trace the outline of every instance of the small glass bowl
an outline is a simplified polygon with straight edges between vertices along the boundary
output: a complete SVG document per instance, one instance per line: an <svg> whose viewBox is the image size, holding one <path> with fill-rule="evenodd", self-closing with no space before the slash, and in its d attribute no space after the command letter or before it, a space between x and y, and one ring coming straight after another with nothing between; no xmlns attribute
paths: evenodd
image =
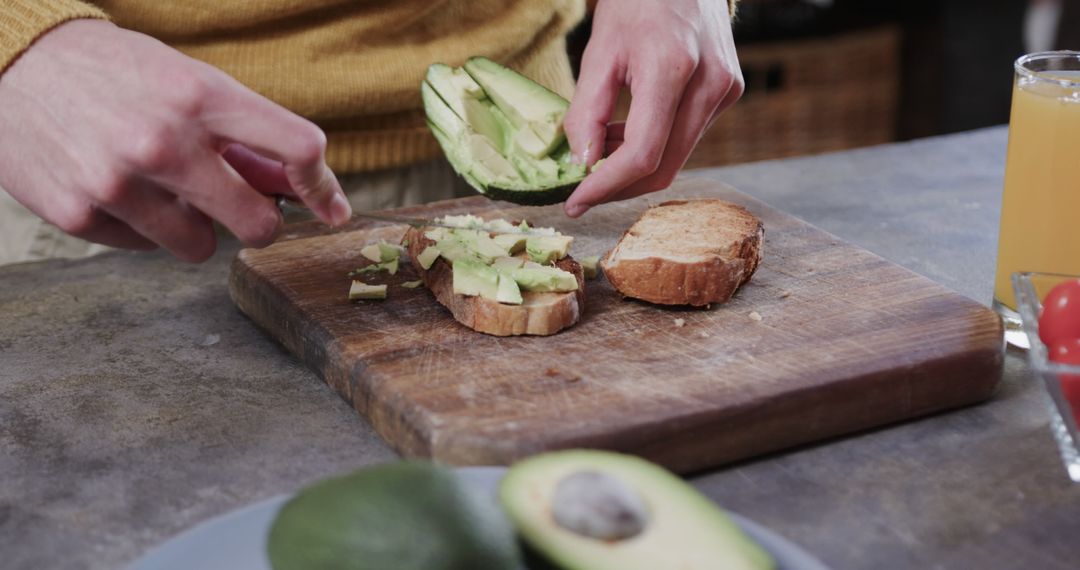
<svg viewBox="0 0 1080 570"><path fill-rule="evenodd" d="M1011 276L1023 329L1029 340L1030 348L1027 352L1030 364L1046 387L1051 411L1051 430L1057 442L1061 456L1070 478L1075 482L1080 483L1080 436L1078 429L1079 414L1075 414L1062 389L1062 382L1080 383L1080 365L1070 365L1051 362L1048 358L1048 349L1039 338L1038 320L1042 309L1042 300L1055 285L1067 280L1080 278L1080 276L1031 272L1018 272ZM1080 413L1080 401L1076 407Z"/></svg>

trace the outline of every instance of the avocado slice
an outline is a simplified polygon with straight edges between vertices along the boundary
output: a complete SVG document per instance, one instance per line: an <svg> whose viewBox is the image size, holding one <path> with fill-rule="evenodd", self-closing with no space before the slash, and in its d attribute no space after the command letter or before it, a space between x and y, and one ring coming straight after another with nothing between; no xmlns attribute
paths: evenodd
<svg viewBox="0 0 1080 570"><path fill-rule="evenodd" d="M516 72L483 57L472 57L464 64L464 71L470 75L494 103L506 116L516 130L512 139L517 150L535 158L545 158L564 140L563 119L569 105L568 101L548 89Z"/></svg>
<svg viewBox="0 0 1080 570"><path fill-rule="evenodd" d="M525 249L531 261L542 265L546 265L563 258L567 256L569 251L570 246L573 240L573 236L556 235L552 236L527 236Z"/></svg>
<svg viewBox="0 0 1080 570"><path fill-rule="evenodd" d="M446 258L453 260L459 257L466 256L475 257L489 263L494 259L508 254L508 248L495 240L485 231L481 230L460 229L451 231L436 243Z"/></svg>
<svg viewBox="0 0 1080 570"><path fill-rule="evenodd" d="M401 247L385 242L383 239L378 242L367 245L361 249L361 255L376 262L388 262L399 258L401 251Z"/></svg>
<svg viewBox="0 0 1080 570"><path fill-rule="evenodd" d="M452 166L470 185L491 198L532 205L552 204L564 201L587 174L585 165L571 163L571 155L562 124L569 102L542 86L510 69L484 58L473 57L460 69L437 63L430 66L421 87L422 97L429 126Z"/></svg>
<svg viewBox="0 0 1080 570"><path fill-rule="evenodd" d="M501 503L521 535L529 545L559 567L568 570L627 570L673 568L689 570L722 568L726 570L768 570L777 567L772 557L737 526L728 515L690 485L661 467L639 458L606 451L570 450L537 455L514 464L501 483L499 494Z"/></svg>
<svg viewBox="0 0 1080 570"><path fill-rule="evenodd" d="M365 273L374 273L382 271L386 271L391 275L395 275L399 267L399 258L395 258L386 262L384 262L371 264L354 270L348 273L348 276L352 276Z"/></svg>
<svg viewBox="0 0 1080 570"><path fill-rule="evenodd" d="M499 271L511 277L523 290L537 292L566 292L578 290L577 280L573 274L553 266L524 266L517 268L500 268Z"/></svg>
<svg viewBox="0 0 1080 570"><path fill-rule="evenodd" d="M271 526L267 539L267 554L274 570L304 570L327 568L347 570L429 570L434 568L491 569L513 569L523 567L521 552L510 525L494 500L460 479L451 469L429 463L408 461L388 463L366 468L344 476L323 481L302 490L282 507Z"/></svg>
<svg viewBox="0 0 1080 570"><path fill-rule="evenodd" d="M349 300L368 299L385 299L387 296L387 285L370 285L358 280L353 280L350 287L349 294Z"/></svg>
<svg viewBox="0 0 1080 570"><path fill-rule="evenodd" d="M492 267L500 271L504 270L515 269L523 267L525 260L518 257L508 257L500 257L493 260Z"/></svg>
<svg viewBox="0 0 1080 570"><path fill-rule="evenodd" d="M459 258L452 263L453 287L454 293L469 296L478 296L494 300L501 303L519 305L523 302L520 288L514 278L481 261L468 258Z"/></svg>
<svg viewBox="0 0 1080 570"><path fill-rule="evenodd" d="M422 269L427 270L431 268L431 267L440 255L440 249L436 246L427 246L422 252L417 255L416 260Z"/></svg>
<svg viewBox="0 0 1080 570"><path fill-rule="evenodd" d="M468 296L478 296L491 299L497 299L499 292L499 273L488 265L477 260L466 257L461 257L452 261L453 292L457 294Z"/></svg>
<svg viewBox="0 0 1080 570"><path fill-rule="evenodd" d="M520 252L525 249L526 241L527 236L520 234L498 234L492 237L493 242L494 241L506 250L507 254L512 255Z"/></svg>
<svg viewBox="0 0 1080 570"><path fill-rule="evenodd" d="M523 299L520 288L514 279L504 274L500 273L498 279L498 287L496 295L496 300L501 303L519 305L523 303Z"/></svg>
<svg viewBox="0 0 1080 570"><path fill-rule="evenodd" d="M579 262L583 270L584 279L595 279L599 273L599 256L592 255L594 256L585 256L580 258Z"/></svg>

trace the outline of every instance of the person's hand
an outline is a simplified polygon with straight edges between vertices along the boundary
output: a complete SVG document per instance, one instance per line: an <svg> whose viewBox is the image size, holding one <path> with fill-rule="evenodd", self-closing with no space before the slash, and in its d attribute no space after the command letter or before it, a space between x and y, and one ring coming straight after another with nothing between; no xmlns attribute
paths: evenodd
<svg viewBox="0 0 1080 570"><path fill-rule="evenodd" d="M610 157L581 183L564 205L567 215L577 217L594 205L615 200L623 200L668 187L712 121L741 96L744 86L733 42L727 3L723 0L601 0L595 11L590 39L583 56L576 92L565 119L566 134L576 159L590 165L609 152ZM629 86L632 98L626 124L608 124L622 86Z"/></svg>
<svg viewBox="0 0 1080 570"><path fill-rule="evenodd" d="M75 20L46 33L0 77L0 185L34 213L68 233L93 242L130 249L152 249L160 245L182 260L201 261L213 254L217 244L211 219L218 220L249 246L265 246L272 242L283 221L271 194L286 194L302 200L325 222L336 225L346 222L352 212L338 182L324 162L325 135L317 126L258 95L214 67L188 57L143 34L132 32L98 20Z"/></svg>

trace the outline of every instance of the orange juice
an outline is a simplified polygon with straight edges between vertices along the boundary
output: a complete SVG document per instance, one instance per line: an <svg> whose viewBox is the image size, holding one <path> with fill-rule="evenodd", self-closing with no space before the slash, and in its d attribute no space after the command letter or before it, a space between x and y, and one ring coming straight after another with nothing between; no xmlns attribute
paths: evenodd
<svg viewBox="0 0 1080 570"><path fill-rule="evenodd" d="M1022 271L1080 274L1080 71L1049 71L1024 74L1019 69L1013 92L994 293L994 300L1015 311L1016 305L1010 277L1013 272Z"/></svg>

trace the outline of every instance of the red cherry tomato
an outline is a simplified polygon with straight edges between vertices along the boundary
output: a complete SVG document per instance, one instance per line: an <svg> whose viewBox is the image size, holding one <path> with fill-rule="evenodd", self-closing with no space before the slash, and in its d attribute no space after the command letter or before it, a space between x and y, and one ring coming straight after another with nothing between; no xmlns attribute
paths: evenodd
<svg viewBox="0 0 1080 570"><path fill-rule="evenodd" d="M1060 340L1080 338L1080 279L1074 279L1057 284L1043 300L1043 306L1039 319L1039 337L1048 348Z"/></svg>
<svg viewBox="0 0 1080 570"><path fill-rule="evenodd" d="M1052 362L1070 365L1080 366L1080 338L1071 338L1058 341L1050 347L1048 357ZM1074 419L1080 426L1080 374L1058 374L1062 394L1069 405Z"/></svg>

